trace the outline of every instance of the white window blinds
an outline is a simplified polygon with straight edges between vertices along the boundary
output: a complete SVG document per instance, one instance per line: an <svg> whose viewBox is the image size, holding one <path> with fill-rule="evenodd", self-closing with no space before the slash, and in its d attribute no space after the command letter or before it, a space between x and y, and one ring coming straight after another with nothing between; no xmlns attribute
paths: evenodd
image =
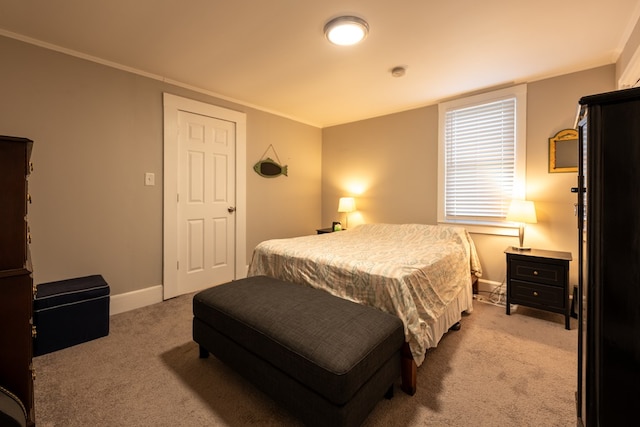
<svg viewBox="0 0 640 427"><path fill-rule="evenodd" d="M469 106L464 106L447 110L444 119L444 181L444 207L445 221L460 221L499 222L504 221L510 202L513 197L517 174L516 153L517 131L516 126L517 100L515 95L505 98Z"/></svg>

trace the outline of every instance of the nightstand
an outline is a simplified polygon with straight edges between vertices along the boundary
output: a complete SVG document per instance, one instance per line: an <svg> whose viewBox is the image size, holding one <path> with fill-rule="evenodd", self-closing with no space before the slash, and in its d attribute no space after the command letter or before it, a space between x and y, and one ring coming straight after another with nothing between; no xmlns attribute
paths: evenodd
<svg viewBox="0 0 640 427"><path fill-rule="evenodd" d="M320 229L316 229L317 234L321 234L330 233L334 232L332 228L330 227L326 228ZM346 228L342 228L341 231L345 231L347 230Z"/></svg>
<svg viewBox="0 0 640 427"><path fill-rule="evenodd" d="M507 284L506 314L510 316L510 304L518 304L565 315L565 328L570 330L569 279L569 263L572 259L571 253L567 252L540 250L541 249L519 250L510 247L505 250L507 265L506 286Z"/></svg>

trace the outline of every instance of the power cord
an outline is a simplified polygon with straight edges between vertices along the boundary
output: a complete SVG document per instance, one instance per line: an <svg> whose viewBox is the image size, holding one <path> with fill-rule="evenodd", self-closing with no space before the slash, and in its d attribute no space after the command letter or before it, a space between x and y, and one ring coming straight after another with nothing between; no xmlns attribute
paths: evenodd
<svg viewBox="0 0 640 427"><path fill-rule="evenodd" d="M505 277L499 286L495 287L491 292L489 297L492 302L497 305L506 305L505 285L506 277Z"/></svg>
<svg viewBox="0 0 640 427"><path fill-rule="evenodd" d="M502 282L491 291L479 291L479 293L488 293L486 300L482 295L478 295L477 300L485 303L503 307L506 306L506 302L505 287L506 275Z"/></svg>

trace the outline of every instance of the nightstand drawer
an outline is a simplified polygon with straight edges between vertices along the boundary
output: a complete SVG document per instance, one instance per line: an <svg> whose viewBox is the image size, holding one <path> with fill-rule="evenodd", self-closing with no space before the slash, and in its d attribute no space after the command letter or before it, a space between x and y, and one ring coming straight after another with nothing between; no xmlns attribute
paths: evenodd
<svg viewBox="0 0 640 427"><path fill-rule="evenodd" d="M510 297L514 302L518 301L526 305L534 307L538 306L545 309L565 309L567 303L568 297L565 293L565 287L550 286L519 281L517 280L512 280L509 287Z"/></svg>
<svg viewBox="0 0 640 427"><path fill-rule="evenodd" d="M538 262L519 259L512 259L510 268L511 272L511 278L527 281L533 281L537 283L541 283L558 286L565 286L565 279L566 269L563 264L555 264Z"/></svg>

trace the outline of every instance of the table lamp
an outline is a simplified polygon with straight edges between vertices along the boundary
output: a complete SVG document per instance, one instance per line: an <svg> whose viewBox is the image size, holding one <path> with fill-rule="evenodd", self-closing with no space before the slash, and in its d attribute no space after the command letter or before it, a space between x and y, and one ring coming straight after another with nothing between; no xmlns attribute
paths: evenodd
<svg viewBox="0 0 640 427"><path fill-rule="evenodd" d="M352 197L341 197L339 200L338 213L345 213L345 229L348 229L348 217L349 213L356 210L355 203L355 199Z"/></svg>
<svg viewBox="0 0 640 427"><path fill-rule="evenodd" d="M519 246L514 246L511 248L518 250L530 250L530 247L524 247L523 244L525 225L528 223L537 223L536 213L534 204L532 201L520 200L512 200L505 220L509 221L519 223Z"/></svg>

